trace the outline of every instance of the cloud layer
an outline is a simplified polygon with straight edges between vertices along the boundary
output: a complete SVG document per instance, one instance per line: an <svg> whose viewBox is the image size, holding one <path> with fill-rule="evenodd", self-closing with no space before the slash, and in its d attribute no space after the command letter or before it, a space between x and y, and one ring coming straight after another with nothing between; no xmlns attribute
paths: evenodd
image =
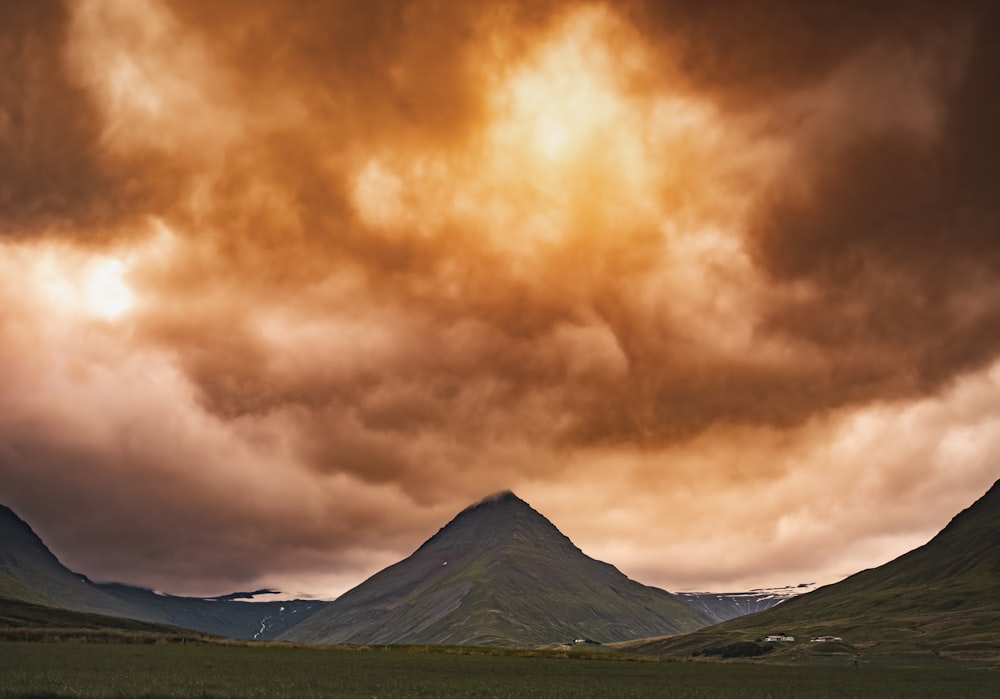
<svg viewBox="0 0 1000 699"><path fill-rule="evenodd" d="M1000 345L1000 209L993 189L1000 179L998 14L992 3L716 3L440 2L86 2L11 4L0 37L0 435L0 497L32 523L70 565L98 579L123 579L179 593L214 594L251 584L331 596L408 553L460 508L493 490L512 487L590 553L649 583L680 589L826 581L881 562L923 541L995 481Z"/></svg>

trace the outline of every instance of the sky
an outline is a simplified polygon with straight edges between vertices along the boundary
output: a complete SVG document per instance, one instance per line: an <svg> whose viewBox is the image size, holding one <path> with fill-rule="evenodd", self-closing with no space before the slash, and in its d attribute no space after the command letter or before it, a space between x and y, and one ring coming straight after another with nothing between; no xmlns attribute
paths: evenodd
<svg viewBox="0 0 1000 699"><path fill-rule="evenodd" d="M410 553L466 506L497 490L512 489L589 554L642 582L672 590L734 590L837 580L923 544L1000 476L1000 7L994 2L768 0L573 2L166 0L0 1L0 495L68 566L91 577L197 596L270 586L293 596L333 597Z"/></svg>

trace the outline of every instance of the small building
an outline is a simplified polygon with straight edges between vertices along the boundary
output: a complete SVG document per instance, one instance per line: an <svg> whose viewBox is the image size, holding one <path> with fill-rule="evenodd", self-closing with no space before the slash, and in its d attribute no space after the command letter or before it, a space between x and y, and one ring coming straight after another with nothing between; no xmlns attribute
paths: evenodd
<svg viewBox="0 0 1000 699"><path fill-rule="evenodd" d="M810 639L810 642L840 642L843 640L841 637L831 636L821 636Z"/></svg>
<svg viewBox="0 0 1000 699"><path fill-rule="evenodd" d="M765 637L764 642L792 642L795 640L793 636L791 636L784 634L776 634Z"/></svg>

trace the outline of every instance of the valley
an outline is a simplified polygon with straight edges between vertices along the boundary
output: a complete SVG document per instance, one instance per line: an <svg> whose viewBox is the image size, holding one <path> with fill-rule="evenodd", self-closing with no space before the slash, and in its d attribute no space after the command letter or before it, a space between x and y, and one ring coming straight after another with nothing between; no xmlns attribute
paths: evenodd
<svg viewBox="0 0 1000 699"><path fill-rule="evenodd" d="M0 638L27 641L67 640L134 645L228 645L278 642L287 647L423 648L428 652L492 652L487 649L519 648L548 657L621 659L748 660L767 665L803 665L857 667L1000 667L1000 481L928 543L880 567L863 571L835 584L799 594L800 587L733 593L670 593L632 581L611 565L588 557L542 515L508 490L467 507L408 557L378 573L330 603L306 600L251 602L256 593L239 593L212 599L179 598L121 584L97 584L64 568L24 522L6 507L0 513ZM720 614L751 611L718 623Z"/></svg>

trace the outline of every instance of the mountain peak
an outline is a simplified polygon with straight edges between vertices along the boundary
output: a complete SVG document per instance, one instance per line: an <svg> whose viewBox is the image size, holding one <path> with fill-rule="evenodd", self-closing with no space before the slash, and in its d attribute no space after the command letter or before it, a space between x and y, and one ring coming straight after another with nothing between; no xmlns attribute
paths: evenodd
<svg viewBox="0 0 1000 699"><path fill-rule="evenodd" d="M495 492L481 499L478 504L485 504L493 502L497 502L507 500L520 500L513 491L507 489Z"/></svg>
<svg viewBox="0 0 1000 699"><path fill-rule="evenodd" d="M577 549L549 520L509 490L503 490L489 495L462 510L433 536L422 544L418 551L433 551L446 556L480 556L485 549L499 550L509 546L516 540L530 539L537 546Z"/></svg>
<svg viewBox="0 0 1000 699"><path fill-rule="evenodd" d="M608 641L675 633L705 625L709 620L665 591L635 583L611 565L588 557L546 518L509 490L492 494L461 511L409 557L381 571L343 595L318 614L282 637L286 640L331 643L432 643L485 645L536 645L569 639L590 638Z"/></svg>
<svg viewBox="0 0 1000 699"><path fill-rule="evenodd" d="M482 507L487 507L491 505L506 503L520 503L526 505L528 504L512 491L508 489L495 492L488 495L476 502L466 507L462 512L466 512L472 510Z"/></svg>

